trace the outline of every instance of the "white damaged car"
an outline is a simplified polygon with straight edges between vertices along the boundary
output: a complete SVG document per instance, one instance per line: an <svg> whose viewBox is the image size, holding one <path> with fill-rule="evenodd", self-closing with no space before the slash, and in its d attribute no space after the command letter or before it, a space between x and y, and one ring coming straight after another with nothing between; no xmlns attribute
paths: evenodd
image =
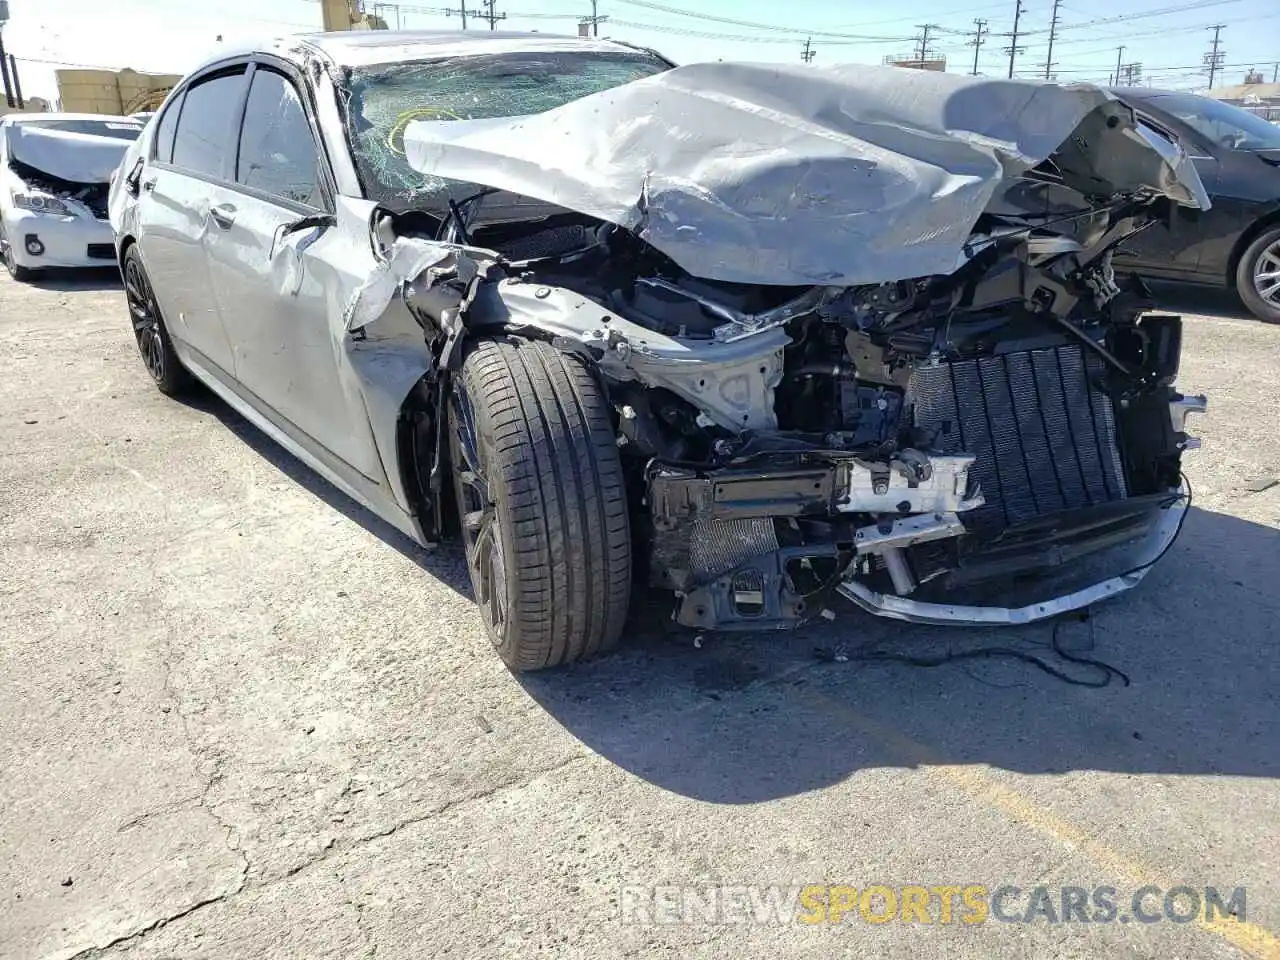
<svg viewBox="0 0 1280 960"><path fill-rule="evenodd" d="M128 146L139 137L144 125L133 118L84 114L49 113L8 115L0 119L0 258L13 278L25 281L46 267L109 267L115 263L113 237L107 214L109 182Z"/></svg>
<svg viewBox="0 0 1280 960"><path fill-rule="evenodd" d="M558 665L606 650L621 637L635 578L667 591L676 621L694 629L780 629L806 622L835 591L873 614L921 622L1011 624L1047 618L1133 588L1175 539L1188 504L1180 457L1196 443L1183 424L1206 400L1177 393L1181 318L1152 314L1142 282L1112 270L1115 246L1178 207L1207 208L1206 191L1182 152L1104 90L884 68L711 64L676 67L652 52L613 42L535 35L373 32L302 37L219 57L179 83L120 166L110 208L133 329L150 376L169 394L198 379L337 486L421 543L461 535L481 616L500 656L515 670Z"/></svg>

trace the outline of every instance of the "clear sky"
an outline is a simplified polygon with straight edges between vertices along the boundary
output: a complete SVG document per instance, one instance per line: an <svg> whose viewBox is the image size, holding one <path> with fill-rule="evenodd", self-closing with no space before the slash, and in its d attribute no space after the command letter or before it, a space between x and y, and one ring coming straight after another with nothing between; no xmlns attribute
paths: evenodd
<svg viewBox="0 0 1280 960"><path fill-rule="evenodd" d="M980 51L979 72L1005 76L1016 0L906 0L892 5L819 0L597 0L601 34L654 47L679 62L725 59L799 62L805 38L811 35L817 64L854 62L879 63L887 55L911 54L924 23L933 24L928 52L946 56L952 73L972 70L974 18L987 19L990 33ZM183 73L216 50L219 34L229 43L267 35L320 29L320 8L317 0L10 0L11 20L3 34L8 51L18 56L25 94L54 96L54 67L76 65ZM1146 83L1182 89L1204 88L1207 78L1203 62L1214 35L1209 27L1220 22L1224 67L1217 84L1241 82L1246 68L1257 67L1270 81L1280 59L1280 1L1271 0L1059 0L1060 31L1052 53L1058 79L1107 81L1123 44L1122 63L1139 63ZM590 13L591 0L496 0L496 10L508 14L500 28L575 33L577 18ZM1017 76L1043 76L1053 0L1022 0L1021 30L1027 31L1016 64ZM377 10L394 28L460 29L460 18L442 12L459 0L421 0L415 3L377 3ZM468 29L489 29L473 13ZM481 8L481 0L467 0L468 9Z"/></svg>

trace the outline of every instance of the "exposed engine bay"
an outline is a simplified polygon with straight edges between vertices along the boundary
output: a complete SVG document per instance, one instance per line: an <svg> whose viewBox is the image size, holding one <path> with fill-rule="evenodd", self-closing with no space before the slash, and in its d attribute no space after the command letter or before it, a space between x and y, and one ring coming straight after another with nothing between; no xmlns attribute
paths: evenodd
<svg viewBox="0 0 1280 960"><path fill-rule="evenodd" d="M60 116L52 120L36 119L8 127L3 132L8 170L17 181L16 186L80 206L99 220L106 220L110 179L129 143L141 130L141 126L126 118L94 117L65 119Z"/></svg>
<svg viewBox="0 0 1280 960"><path fill-rule="evenodd" d="M70 200L82 205L97 219L105 221L108 217L108 198L110 182L82 183L67 180L51 175L14 159L9 161L9 167L22 183L31 188L61 200Z"/></svg>
<svg viewBox="0 0 1280 960"><path fill-rule="evenodd" d="M392 262L415 262L401 293L439 359L438 396L443 399L464 338L492 333L539 338L582 357L605 385L616 415L617 441L627 470L634 542L652 584L675 591L678 622L701 629L772 629L797 625L815 615L814 599L833 588L872 613L922 622L1019 623L1074 609L1135 585L1175 538L1185 506L1181 453L1198 443L1183 430L1186 414L1205 410L1204 397L1183 397L1174 387L1181 342L1181 318L1157 315L1140 280L1116 276L1110 259L1117 246L1180 203L1207 202L1195 173L1112 102L1086 113L1058 151L1002 180L971 224L950 272L871 283L745 283L693 274L674 254L685 249L668 236L664 253L637 227L566 208L550 186L543 216L486 220L485 201L511 189L501 168L494 184L450 202L446 214L388 214L375 226ZM1120 176L1091 150L1117 127L1155 159Z"/></svg>

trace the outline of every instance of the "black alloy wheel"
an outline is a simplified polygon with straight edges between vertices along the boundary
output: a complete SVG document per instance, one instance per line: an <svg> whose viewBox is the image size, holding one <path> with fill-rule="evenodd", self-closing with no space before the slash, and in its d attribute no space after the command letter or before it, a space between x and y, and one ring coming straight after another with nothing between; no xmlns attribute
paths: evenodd
<svg viewBox="0 0 1280 960"><path fill-rule="evenodd" d="M137 345L144 364L160 391L168 395L175 395L184 391L191 385L191 376L176 356L155 299L152 287L135 246L130 246L125 255L122 271L126 300Z"/></svg>

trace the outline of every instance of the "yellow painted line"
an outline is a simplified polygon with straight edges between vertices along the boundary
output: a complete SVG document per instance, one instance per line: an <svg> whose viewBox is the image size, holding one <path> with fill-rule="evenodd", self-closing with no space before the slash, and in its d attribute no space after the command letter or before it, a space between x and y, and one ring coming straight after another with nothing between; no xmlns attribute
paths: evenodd
<svg viewBox="0 0 1280 960"><path fill-rule="evenodd" d="M835 713L870 737L881 742L919 766L928 775L945 781L988 806L1001 811L1045 836L1075 848L1108 871L1138 886L1151 885L1167 890L1178 885L1117 852L1022 794L1000 783L978 767L952 764L934 750L912 739L899 730L866 716L840 700L807 688L796 688L797 695L819 709ZM1211 920L1201 917L1195 922L1201 929L1218 936L1258 960L1280 960L1280 938L1265 928L1253 923L1218 917Z"/></svg>

